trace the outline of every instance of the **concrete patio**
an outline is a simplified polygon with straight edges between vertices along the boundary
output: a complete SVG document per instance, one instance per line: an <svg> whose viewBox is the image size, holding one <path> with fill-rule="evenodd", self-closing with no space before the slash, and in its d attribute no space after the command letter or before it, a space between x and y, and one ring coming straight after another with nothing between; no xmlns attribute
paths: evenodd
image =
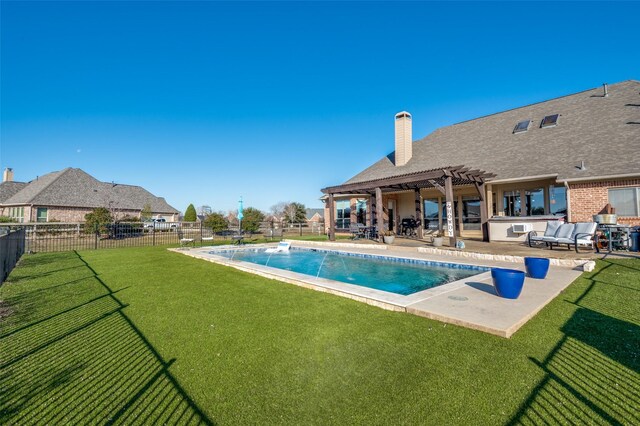
<svg viewBox="0 0 640 426"><path fill-rule="evenodd" d="M341 282L311 276L236 260L231 260L208 252L223 248L219 246L188 249L172 249L177 252L259 275L316 290L338 295L390 310L405 312L481 331L508 338L582 274L582 267L568 266L552 266L545 281L526 278L524 288L519 298L515 300L500 298L495 292L489 271L471 277L405 296ZM344 242L327 243L293 241L293 247L310 247L376 255L468 264L524 270L524 264L491 260L463 259L444 254L422 253L411 243L388 246L363 242L355 244ZM550 250L538 250L546 253Z"/></svg>

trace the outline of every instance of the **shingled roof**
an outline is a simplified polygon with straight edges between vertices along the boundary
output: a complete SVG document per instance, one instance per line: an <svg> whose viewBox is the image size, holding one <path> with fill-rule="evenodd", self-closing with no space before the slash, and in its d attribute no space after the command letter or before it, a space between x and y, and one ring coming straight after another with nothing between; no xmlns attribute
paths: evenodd
<svg viewBox="0 0 640 426"><path fill-rule="evenodd" d="M0 183L0 203L2 203L13 196L27 185L27 183L17 182L11 181L8 181Z"/></svg>
<svg viewBox="0 0 640 426"><path fill-rule="evenodd" d="M110 204L114 208L126 210L142 210L145 204L149 204L153 213L161 213L174 214L179 212L167 203L163 198L155 196L140 186L116 184L101 182L79 168L67 168L60 171L52 172L26 184L18 191L3 201L0 197L0 205L18 205L31 204L41 206L76 207L86 207L90 208L105 207Z"/></svg>
<svg viewBox="0 0 640 426"><path fill-rule="evenodd" d="M454 164L487 171L496 175L492 180L513 180L530 177L557 176L557 180L593 179L611 176L640 175L640 81L630 80L608 86L608 96L604 98L602 87L474 119L438 129L426 137L413 143L413 156L406 165L397 167L393 164L394 152L382 159L347 181L346 184L363 182L424 171ZM560 114L557 127L540 128L543 117L554 114ZM522 133L512 134L516 124L524 120L532 120L528 130ZM584 171L579 169L582 160L585 165Z"/></svg>

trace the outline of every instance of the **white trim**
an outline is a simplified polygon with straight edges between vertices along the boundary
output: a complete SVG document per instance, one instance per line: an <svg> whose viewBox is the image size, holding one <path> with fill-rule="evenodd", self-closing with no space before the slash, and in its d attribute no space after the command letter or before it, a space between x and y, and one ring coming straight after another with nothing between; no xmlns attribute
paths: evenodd
<svg viewBox="0 0 640 426"><path fill-rule="evenodd" d="M625 174L605 176L574 178L560 179L557 181L563 183L568 182L591 181L625 178L634 177L640 177L640 173L628 173L630 174Z"/></svg>
<svg viewBox="0 0 640 426"><path fill-rule="evenodd" d="M533 176L510 179L488 180L485 182L488 184L514 183L526 181L531 181L544 179L557 178L558 174L554 174Z"/></svg>

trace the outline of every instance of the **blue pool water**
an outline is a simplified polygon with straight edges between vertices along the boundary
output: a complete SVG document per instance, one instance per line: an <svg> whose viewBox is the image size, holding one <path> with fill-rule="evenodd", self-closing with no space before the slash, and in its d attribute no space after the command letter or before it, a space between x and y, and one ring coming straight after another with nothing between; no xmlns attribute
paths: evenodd
<svg viewBox="0 0 640 426"><path fill-rule="evenodd" d="M216 250L209 253L228 258L295 272L376 289L403 295L407 295L469 277L490 270L490 268L476 266L434 262L410 259L404 259L320 250L298 249L293 248L287 253L265 253L265 249Z"/></svg>

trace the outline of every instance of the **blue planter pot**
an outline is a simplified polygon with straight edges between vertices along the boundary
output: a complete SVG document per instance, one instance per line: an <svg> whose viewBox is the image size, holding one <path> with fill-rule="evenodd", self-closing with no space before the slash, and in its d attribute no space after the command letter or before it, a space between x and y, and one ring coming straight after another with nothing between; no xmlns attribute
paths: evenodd
<svg viewBox="0 0 640 426"><path fill-rule="evenodd" d="M494 268L491 272L493 283L497 293L501 297L511 299L517 299L522 291L525 277L525 273L522 271L507 269Z"/></svg>
<svg viewBox="0 0 640 426"><path fill-rule="evenodd" d="M540 279L544 279L547 275L550 263L550 260L546 258L529 257L525 257L525 265L527 273L531 278Z"/></svg>

